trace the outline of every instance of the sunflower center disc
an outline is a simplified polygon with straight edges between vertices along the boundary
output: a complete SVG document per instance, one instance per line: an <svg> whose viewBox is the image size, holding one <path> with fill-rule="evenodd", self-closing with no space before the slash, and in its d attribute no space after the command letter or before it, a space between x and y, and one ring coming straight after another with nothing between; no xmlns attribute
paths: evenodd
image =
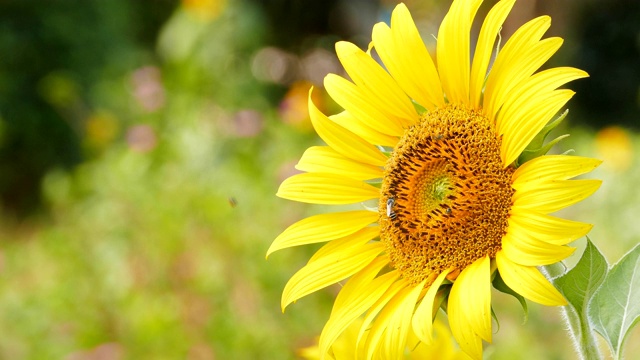
<svg viewBox="0 0 640 360"><path fill-rule="evenodd" d="M380 213L381 239L385 244L393 267L399 270L403 277L415 284L427 279L428 286L442 271L450 270L449 279L455 279L459 273L476 260L487 255L493 258L501 248L501 240L506 232L514 190L511 186L513 167L503 167L500 155L500 139L492 122L481 113L458 106L450 105L425 114L418 123L407 130L385 166L379 209Z"/></svg>

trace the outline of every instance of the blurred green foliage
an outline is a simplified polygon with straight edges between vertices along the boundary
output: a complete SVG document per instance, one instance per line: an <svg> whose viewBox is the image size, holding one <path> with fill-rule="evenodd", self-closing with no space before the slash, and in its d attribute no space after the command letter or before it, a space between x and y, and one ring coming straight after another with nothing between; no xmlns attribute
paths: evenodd
<svg viewBox="0 0 640 360"><path fill-rule="evenodd" d="M106 87L120 85L111 83L128 70L149 60L153 53L149 51L158 28L176 5L167 1L132 2L121 0L107 2L74 0L42 3L34 1L9 1L0 4L0 93L0 121L2 125L0 145L0 194L4 205L21 215L32 211L40 204L39 187L42 176L53 167L60 166L68 168L80 162L84 156L81 144L85 131L84 122L92 110L103 107L114 109L118 104L113 101L121 95L106 91Z"/></svg>
<svg viewBox="0 0 640 360"><path fill-rule="evenodd" d="M327 303L321 313L282 316L277 299L292 264L302 263L304 254L277 256L269 264L263 259L269 240L301 210L299 206L284 204L272 196L282 176L276 171L287 157L300 153L312 135L284 125L263 98L263 86L252 77L248 61L261 42L261 18L248 5L236 2L213 20L191 9L178 9L167 21L159 35L157 55L163 65L145 55L112 73L107 70L118 64L83 63L88 72L108 71L93 77L74 67L75 76L56 70L40 81L40 88L54 106L80 100L86 104L87 117L79 144L91 156L71 171L62 167L47 173L42 189L50 215L17 224L6 218L2 221L0 303L0 358L82 358L103 355L109 358L258 358L266 354L282 354L271 358L290 358L298 334L313 334L309 322L319 323ZM111 48L119 45L118 31L107 45L95 44L99 61L125 56L128 52ZM246 111L255 130L248 136L240 131L235 111L250 105L254 108ZM35 134L46 137L52 134L43 128ZM58 137L50 143L69 146ZM113 50L117 54L103 59L103 55ZM36 148L24 156L37 157Z"/></svg>
<svg viewBox="0 0 640 360"><path fill-rule="evenodd" d="M337 286L310 296L280 313L280 294L288 278L305 263L316 247L311 246L277 252L267 260L263 257L272 239L288 225L320 208L278 199L273 195L306 147L319 143L306 118L307 90L317 77L306 66L311 63L322 71L335 71L331 50L337 39L349 39L365 46L379 7L378 1L332 2L203 0L92 1L70 0L44 3L14 0L0 3L0 162L0 332L0 359L64 358L69 359L293 359L296 349L310 344L326 320ZM601 192L566 216L597 223L592 239L622 238L601 247L612 261L637 240L631 231L621 235L618 229L637 223L629 213L617 217L615 209L628 208L631 194L617 190L638 180L638 135L623 132L611 137L585 129L569 130L576 134L564 143L582 155L630 160L612 167L603 166L595 176L606 180ZM501 327L486 355L491 358L565 358L573 353L556 310L530 306L529 324L522 326L517 303L496 293ZM631 145L612 154L601 151L624 143L620 135ZM314 94L325 108L332 108L319 88ZM297 69L292 75L275 65L283 62ZM353 17L335 18L341 11Z"/></svg>

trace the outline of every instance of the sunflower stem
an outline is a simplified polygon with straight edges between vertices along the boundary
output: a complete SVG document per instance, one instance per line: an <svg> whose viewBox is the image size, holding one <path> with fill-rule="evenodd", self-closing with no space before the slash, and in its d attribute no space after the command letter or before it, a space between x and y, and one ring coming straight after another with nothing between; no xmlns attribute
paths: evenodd
<svg viewBox="0 0 640 360"><path fill-rule="evenodd" d="M584 359L589 360L600 360L604 359L598 347L596 339L592 332L583 332L583 336L581 340L581 345L584 353L582 355Z"/></svg>
<svg viewBox="0 0 640 360"><path fill-rule="evenodd" d="M604 359L600 351L597 340L587 313L588 307L580 301L578 307L574 297L566 297L569 303L562 307L561 315L574 346L576 352L581 360L602 360ZM563 276L558 276L558 274L568 275L563 268L564 264L561 262L556 264L539 268L547 278L552 278L551 274L555 275L553 280L556 286ZM563 291L561 286L560 290Z"/></svg>
<svg viewBox="0 0 640 360"><path fill-rule="evenodd" d="M581 360L602 360L604 359L599 349L596 337L595 337L590 324L588 321L580 321L574 314L575 309L568 305L563 307L562 308L562 317L565 323L576 352Z"/></svg>

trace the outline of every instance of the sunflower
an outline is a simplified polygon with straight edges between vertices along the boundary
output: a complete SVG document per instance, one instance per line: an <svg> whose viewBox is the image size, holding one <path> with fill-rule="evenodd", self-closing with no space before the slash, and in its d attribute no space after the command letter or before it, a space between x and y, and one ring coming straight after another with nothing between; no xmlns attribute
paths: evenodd
<svg viewBox="0 0 640 360"><path fill-rule="evenodd" d="M305 172L288 178L280 186L277 196L299 202L334 205L363 204L362 209L315 215L293 224L274 240L266 255L287 247L326 242L286 284L282 298L283 309L301 297L348 278L339 293L320 338L320 350L325 354L348 325L365 314L357 339L357 353L364 358L400 359L408 335L412 332L424 343L432 342L432 319L440 306L447 312L452 333L465 352L478 360L482 355L482 339L491 343L491 285L498 278L515 294L544 305L557 306L567 302L536 267L562 261L576 249L566 245L588 233L592 225L549 215L589 197L601 185L599 180L570 180L599 166L600 160L566 155L522 156L575 92L557 88L570 81L588 76L584 71L566 66L535 72L562 46L562 38L541 38L551 24L548 16L537 17L520 27L497 53L489 71L489 65L501 26L516 0L500 0L484 18L471 62L470 30L481 0L455 0L442 22L437 37L435 62L429 54L405 5L401 4L393 10L390 27L382 22L374 26L370 50L375 50L385 67L380 66L370 53L348 42L337 42L335 51L351 80L330 73L323 81L327 92L345 111L327 118L309 99L310 118L316 131L328 146L313 146L306 150L296 167ZM378 206L366 207L373 200Z"/></svg>

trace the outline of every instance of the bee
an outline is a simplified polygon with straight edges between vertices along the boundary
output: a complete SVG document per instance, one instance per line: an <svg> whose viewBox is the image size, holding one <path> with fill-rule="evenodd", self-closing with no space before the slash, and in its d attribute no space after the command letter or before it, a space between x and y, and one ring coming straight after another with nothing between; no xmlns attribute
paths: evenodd
<svg viewBox="0 0 640 360"><path fill-rule="evenodd" d="M452 210L450 207L447 207L446 211L445 211L447 215L451 214Z"/></svg>
<svg viewBox="0 0 640 360"><path fill-rule="evenodd" d="M233 208L235 208L237 205L237 201L235 197L229 197L228 199L229 205Z"/></svg>
<svg viewBox="0 0 640 360"><path fill-rule="evenodd" d="M393 197L389 197L387 201L386 214L390 219L395 220L397 216L397 214L393 211L393 207L395 203L395 197L391 196Z"/></svg>

